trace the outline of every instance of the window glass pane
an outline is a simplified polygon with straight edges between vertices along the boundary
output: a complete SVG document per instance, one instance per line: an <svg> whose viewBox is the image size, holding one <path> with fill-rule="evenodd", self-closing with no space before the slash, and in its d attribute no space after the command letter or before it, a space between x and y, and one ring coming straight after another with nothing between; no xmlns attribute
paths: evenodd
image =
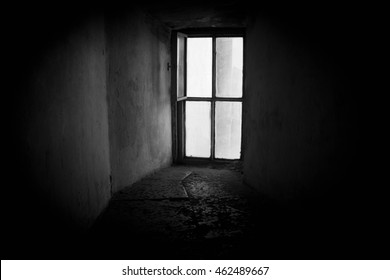
<svg viewBox="0 0 390 280"><path fill-rule="evenodd" d="M243 63L243 38L216 38L216 97L242 97Z"/></svg>
<svg viewBox="0 0 390 280"><path fill-rule="evenodd" d="M241 128L242 106L242 102L216 102L215 121L215 157L222 159L239 159L241 151Z"/></svg>
<svg viewBox="0 0 390 280"><path fill-rule="evenodd" d="M187 41L187 96L194 97L212 97L212 38L188 38Z"/></svg>
<svg viewBox="0 0 390 280"><path fill-rule="evenodd" d="M180 97L184 96L184 70L185 64L184 66L185 52L185 38L180 36L178 36L177 41L177 97Z"/></svg>
<svg viewBox="0 0 390 280"><path fill-rule="evenodd" d="M185 154L189 157L197 157L208 158L210 157L211 141L211 118L210 114L211 106L210 102L198 102L186 101L186 111L185 115L186 119L186 127L185 131L186 135L186 149Z"/></svg>

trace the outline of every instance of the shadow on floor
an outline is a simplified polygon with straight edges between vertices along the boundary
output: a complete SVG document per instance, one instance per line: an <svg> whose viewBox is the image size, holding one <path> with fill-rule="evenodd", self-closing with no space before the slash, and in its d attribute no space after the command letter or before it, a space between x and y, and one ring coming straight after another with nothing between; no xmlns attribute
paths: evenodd
<svg viewBox="0 0 390 280"><path fill-rule="evenodd" d="M89 232L82 231L64 217L58 216L61 211L36 194L33 186L26 181L25 187L13 188L12 195L3 195L2 237L4 245L0 251L4 259L137 259L274 259L388 259L390 248L388 224L389 209L385 192L380 192L387 184L377 184L372 180L362 180L363 175L353 177L343 174L327 178L319 178L317 183L307 186L310 191L298 198L282 202L268 197L243 183L240 162L225 164L220 163L183 165L167 168L143 179L115 194L107 207ZM318 189L327 190L327 193L313 193Z"/></svg>
<svg viewBox="0 0 390 280"><path fill-rule="evenodd" d="M242 182L240 163L226 164L190 165L169 167L158 172L117 193L113 198L109 206L94 227L89 240L94 240L98 245L93 258L136 259L344 259L362 258L362 253L370 248L358 243L353 239L353 229L349 227L350 219L336 218L337 214L332 212L332 205L325 206L324 201L318 201L320 206L315 207L316 201L299 205L281 205L259 193Z"/></svg>

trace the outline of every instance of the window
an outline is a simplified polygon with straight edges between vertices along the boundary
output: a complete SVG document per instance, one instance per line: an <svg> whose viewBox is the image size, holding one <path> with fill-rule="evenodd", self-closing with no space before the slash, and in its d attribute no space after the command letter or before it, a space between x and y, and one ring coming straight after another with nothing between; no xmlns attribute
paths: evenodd
<svg viewBox="0 0 390 280"><path fill-rule="evenodd" d="M231 33L190 33L177 33L174 54L176 69L174 76L174 111L176 115L174 125L174 132L175 160L180 161L186 158L193 158L224 159L232 160L241 158L241 140L243 84L243 48L244 40L242 32Z"/></svg>

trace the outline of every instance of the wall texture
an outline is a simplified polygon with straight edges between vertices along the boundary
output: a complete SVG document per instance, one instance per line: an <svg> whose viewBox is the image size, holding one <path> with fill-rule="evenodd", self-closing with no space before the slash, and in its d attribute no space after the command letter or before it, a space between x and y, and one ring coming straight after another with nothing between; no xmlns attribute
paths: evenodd
<svg viewBox="0 0 390 280"><path fill-rule="evenodd" d="M334 190L332 186L343 184L356 164L355 137L357 111L355 106L358 95L351 89L351 81L356 63L351 58L356 53L350 48L351 40L342 31L346 26L341 22L330 23L321 19L309 18L298 14L282 17L257 15L247 29L246 48L246 61L245 97L243 122L244 138L244 176L248 184L277 199L289 199L322 194ZM344 190L349 185L343 185Z"/></svg>
<svg viewBox="0 0 390 280"><path fill-rule="evenodd" d="M114 17L108 18L107 31L108 36L109 62L108 80L109 84L108 93L111 161L113 176L113 192L133 183L142 177L158 168L167 166L172 162L171 148L170 73L167 69L167 64L170 60L170 32L143 13L135 11L128 14L120 15L116 13Z"/></svg>
<svg viewBox="0 0 390 280"><path fill-rule="evenodd" d="M34 196L39 198L37 205L41 202L48 206L46 210L50 218L46 222L58 225L60 230L66 231L71 228L77 228L84 229L89 227L107 204L110 197L110 177L109 146L106 91L106 65L104 20L101 16L84 22L73 32L68 32L46 51L42 55L36 64L30 77L29 92L24 96L22 117L24 125L21 132L23 144L26 150L25 159L31 180L29 183L35 187Z"/></svg>
<svg viewBox="0 0 390 280"><path fill-rule="evenodd" d="M72 256L89 241L84 239L85 234L107 205L113 192L131 184L145 175L170 164L172 156L171 143L170 73L167 69L167 64L170 60L170 33L143 12L117 11L112 16L109 10L103 12L89 9L77 11L69 7L60 14L39 12L32 14L25 11L22 24L16 25L5 35L9 40L5 67L9 74L6 104L12 109L2 117L8 120L3 128L7 133L6 143L7 181L10 187L3 189L3 213L7 213L4 225L7 230L6 238L15 244L7 253L9 257L23 250L26 258L33 258L38 250L44 258L60 257L64 253ZM52 239L57 239L56 246L50 246Z"/></svg>
<svg viewBox="0 0 390 280"><path fill-rule="evenodd" d="M378 51L378 46L369 34L377 28L367 28L367 21L359 19L360 13L350 12L350 7L338 7L330 6L313 9L308 14L297 8L287 10L275 9L275 13L258 14L247 28L246 53L245 101L243 111L244 181L272 199L270 204L263 203L262 217L264 225L262 229L272 244L278 244L282 240L301 247L322 246L331 259L337 257L338 252L355 252L368 257L372 249L386 247L388 231L384 227L387 213L386 188L380 181L382 175L380 160L375 158L383 153L374 151L380 146L377 125L379 119L373 111L381 111L378 107L377 92L375 87L379 78L375 69L380 69L381 59L372 59Z"/></svg>

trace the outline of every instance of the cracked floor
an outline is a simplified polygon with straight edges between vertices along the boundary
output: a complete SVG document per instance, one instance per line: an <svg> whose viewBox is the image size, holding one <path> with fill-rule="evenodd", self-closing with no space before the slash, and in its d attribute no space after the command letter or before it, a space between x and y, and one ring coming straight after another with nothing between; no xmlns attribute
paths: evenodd
<svg viewBox="0 0 390 280"><path fill-rule="evenodd" d="M94 229L94 235L111 236L114 244L118 240L123 240L123 248L127 250L127 257L146 258L187 258L191 259L237 257L237 254L245 254L246 248L241 246L244 239L249 237L251 230L255 225L253 206L258 200L258 195L253 189L242 183L240 163L216 164L204 166L193 165L177 166L163 169L147 177L115 194L111 201L109 206L99 220ZM106 249L114 254L119 245L115 244L112 248L109 244ZM128 244L130 236L134 242L132 246Z"/></svg>
<svg viewBox="0 0 390 280"><path fill-rule="evenodd" d="M182 165L165 168L143 179L115 194L106 210L100 217L94 227L88 241L93 249L86 250L93 253L91 257L107 259L284 259L296 258L301 252L305 258L316 258L333 249L331 245L332 230L326 227L323 219L302 208L302 212L297 206L281 205L259 193L243 183L240 162L226 164L190 165ZM319 237L313 240L313 236Z"/></svg>

